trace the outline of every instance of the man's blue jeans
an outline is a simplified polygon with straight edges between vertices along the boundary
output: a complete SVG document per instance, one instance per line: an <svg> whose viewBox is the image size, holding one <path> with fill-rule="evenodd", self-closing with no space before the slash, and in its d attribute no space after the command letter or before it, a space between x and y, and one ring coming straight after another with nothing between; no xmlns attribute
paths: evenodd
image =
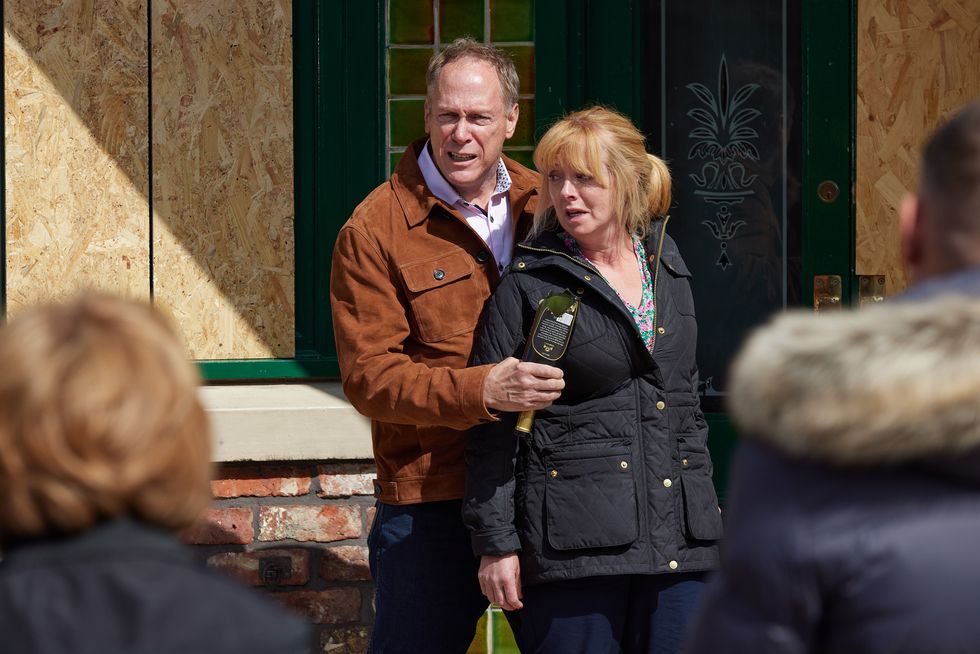
<svg viewBox="0 0 980 654"><path fill-rule="evenodd" d="M375 624L369 651L373 654L464 654L473 638L477 622L489 604L480 590L477 576L479 559L472 554L468 533L462 521L460 500L407 505L392 505L378 502L376 515L368 538L370 567L375 584Z"/></svg>

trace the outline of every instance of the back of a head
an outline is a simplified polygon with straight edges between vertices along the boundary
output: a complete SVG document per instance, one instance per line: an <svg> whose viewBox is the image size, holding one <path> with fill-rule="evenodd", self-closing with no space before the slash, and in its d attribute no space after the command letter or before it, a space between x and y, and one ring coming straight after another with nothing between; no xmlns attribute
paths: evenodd
<svg viewBox="0 0 980 654"><path fill-rule="evenodd" d="M666 164L659 158L646 152L644 136L626 116L614 110L601 106L593 106L568 114L553 125L538 142L534 154L534 163L542 177L542 188L547 188L546 177L549 169L561 162L595 178L603 186L614 190L616 209L628 232L643 236L651 218L663 215L668 210L671 200L671 178ZM531 234L538 233L552 224L551 203L546 197L544 202L539 202Z"/></svg>
<svg viewBox="0 0 980 654"><path fill-rule="evenodd" d="M126 515L159 527L174 529L189 525L210 502L210 436L206 415L197 395L198 376L168 321L147 303L88 292L67 303L38 306L21 312L0 330L0 497L0 540L79 532L101 521Z"/></svg>
<svg viewBox="0 0 980 654"><path fill-rule="evenodd" d="M934 222L935 242L944 250L943 254L956 267L980 265L980 99L960 110L931 136L923 151L921 169L921 197Z"/></svg>

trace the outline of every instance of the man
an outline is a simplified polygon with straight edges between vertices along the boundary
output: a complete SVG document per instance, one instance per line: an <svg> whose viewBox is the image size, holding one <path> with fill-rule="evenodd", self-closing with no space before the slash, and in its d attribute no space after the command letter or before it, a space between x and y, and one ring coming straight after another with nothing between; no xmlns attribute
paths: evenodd
<svg viewBox="0 0 980 654"><path fill-rule="evenodd" d="M378 187L359 205L338 236L333 260L331 302L344 389L353 406L370 418L378 476L375 486L377 511L369 539L370 562L376 588L376 618L371 647L372 652L466 652L486 603L477 581L478 560L472 555L460 513L464 476L463 445L466 428L496 419L497 412L543 408L556 399L564 385L559 369L509 359L494 366L467 367L478 317L511 257L511 247L529 228L536 199L535 174L502 155L503 144L514 132L518 118L518 78L512 61L500 50L462 38L435 55L428 67L424 125L429 137L411 144L388 182Z"/></svg>
<svg viewBox="0 0 980 654"><path fill-rule="evenodd" d="M976 590L980 585L980 301L980 102L972 103L936 132L924 149L919 193L904 200L899 214L904 253L913 285L898 301L838 315L787 315L755 335L740 355L732 371L731 411L745 439L734 465L721 573L709 587L691 632L688 653L955 653L980 651L980 622L976 618Z"/></svg>

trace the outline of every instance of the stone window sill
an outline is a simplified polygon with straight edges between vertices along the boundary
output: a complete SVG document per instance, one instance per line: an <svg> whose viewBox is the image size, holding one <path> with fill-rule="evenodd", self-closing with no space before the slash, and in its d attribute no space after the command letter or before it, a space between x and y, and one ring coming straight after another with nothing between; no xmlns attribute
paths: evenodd
<svg viewBox="0 0 980 654"><path fill-rule="evenodd" d="M339 381L311 384L212 386L201 387L200 393L211 420L214 434L213 458L216 462L345 459L373 459L369 420L358 413L345 398Z"/></svg>

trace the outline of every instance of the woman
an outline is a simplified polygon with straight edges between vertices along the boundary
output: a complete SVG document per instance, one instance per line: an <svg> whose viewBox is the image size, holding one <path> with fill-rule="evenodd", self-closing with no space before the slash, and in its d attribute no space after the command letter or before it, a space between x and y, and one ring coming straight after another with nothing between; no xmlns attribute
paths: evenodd
<svg viewBox="0 0 980 654"><path fill-rule="evenodd" d="M476 364L521 355L539 300L567 288L580 302L574 333L562 364L566 386L559 401L535 416L532 433L518 439L514 414L472 429L467 440L467 486L463 509L475 553L481 557L480 584L488 598L509 610L522 609L513 621L523 652L564 652L677 652L686 624L701 592L704 572L716 567L721 523L706 444L707 430L700 407L695 359L696 325L688 271L665 229L671 178L663 161L645 153L643 137L626 117L598 106L573 113L554 125L542 138L533 156L544 188L529 239L517 247L512 265L490 302L474 354Z"/></svg>
<svg viewBox="0 0 980 654"><path fill-rule="evenodd" d="M305 653L308 628L297 618L197 563L173 533L193 522L210 502L210 437L206 416L197 395L197 376L170 326L152 306L129 300L90 293L70 303L27 309L0 331L0 531L3 560L0 567L0 651L73 654L114 652L145 653Z"/></svg>

